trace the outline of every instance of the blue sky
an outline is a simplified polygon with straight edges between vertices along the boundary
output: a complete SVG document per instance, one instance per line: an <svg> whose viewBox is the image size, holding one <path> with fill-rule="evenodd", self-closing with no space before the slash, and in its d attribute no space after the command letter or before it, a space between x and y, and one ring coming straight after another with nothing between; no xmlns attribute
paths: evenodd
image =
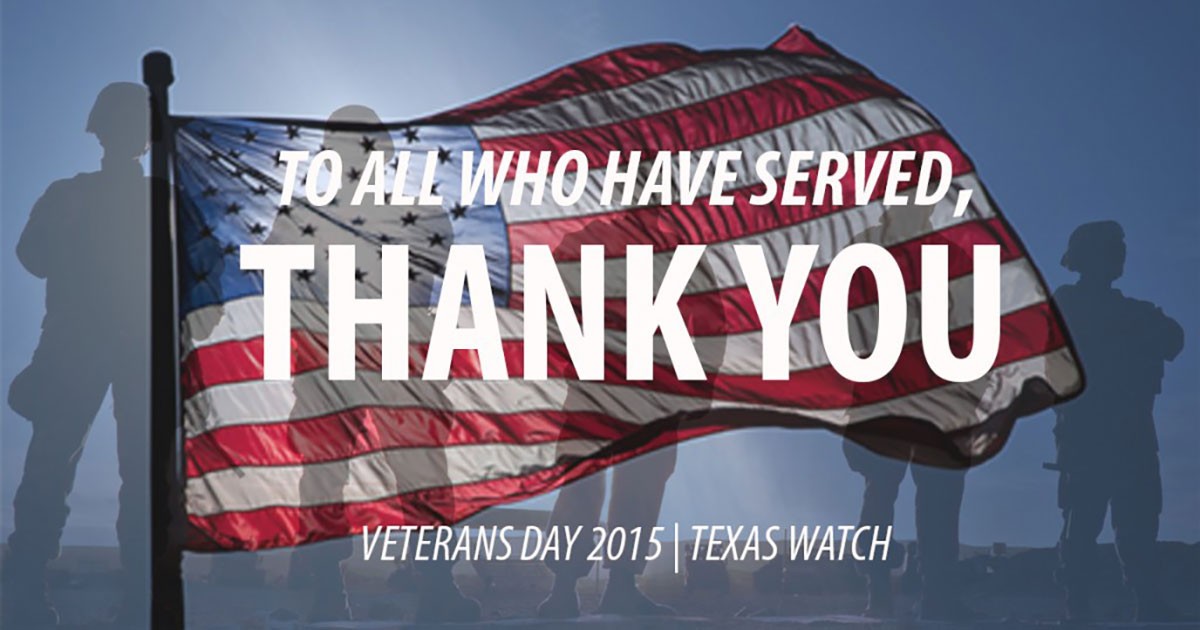
<svg viewBox="0 0 1200 630"><path fill-rule="evenodd" d="M1200 540L1200 338L1200 252L1200 197L1195 180L1200 168L1200 3L1065 3L699 2L351 3L334 10L329 3L219 2L4 3L0 87L0 285L2 289L0 356L3 387L26 365L38 339L43 286L20 267L13 250L34 200L56 179L99 168L99 145L82 130L95 94L110 81L139 81L141 55L157 47L172 53L178 78L171 95L176 112L321 117L350 102L370 105L385 119L409 118L457 106L607 48L650 41L678 41L698 48L763 47L796 22L910 94L937 115L973 158L984 180L1054 287L1072 278L1057 264L1071 229L1085 221L1114 218L1125 226L1130 257L1120 287L1128 294L1158 303L1192 335L1183 354L1169 367L1157 408L1166 492L1163 538ZM846 469L837 439L822 433L753 429L685 445L664 506L664 519L693 523L855 522L861 481ZM964 542L1052 545L1061 522L1054 500L1054 477L1040 466L1054 457L1049 413L1022 422L1004 454L969 474L962 524ZM85 450L66 542L113 543L117 482L111 409L106 403ZM27 424L5 407L0 446L0 510L6 532L29 433ZM907 487L897 514L900 536L911 536L911 487Z"/></svg>

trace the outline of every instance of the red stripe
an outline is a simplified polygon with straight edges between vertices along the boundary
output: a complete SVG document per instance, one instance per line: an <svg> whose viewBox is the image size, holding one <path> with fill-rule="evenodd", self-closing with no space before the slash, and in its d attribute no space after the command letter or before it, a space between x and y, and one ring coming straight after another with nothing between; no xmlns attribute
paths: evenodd
<svg viewBox="0 0 1200 630"><path fill-rule="evenodd" d="M889 250L898 262L906 286L912 292L921 288L920 247L927 244L950 244L952 252L948 266L950 279L965 276L973 270L971 257L966 253L973 244L1000 244L1002 262L1018 259L1022 254L1017 245L1002 228L997 218L990 221L963 224L907 242L892 246ZM263 354L262 337L252 339L228 341L199 348L190 353L184 362L181 379L185 399L205 388L227 383L262 379L261 358ZM762 329L747 288L743 287L686 296L678 302L689 332L695 336L728 335ZM292 371L298 374L325 367L327 363L327 336L298 329L292 332ZM828 267L821 267L811 272L792 322L814 320L819 314L819 296ZM848 302L850 309L877 302L877 287L869 274L856 274L851 283ZM357 362L361 369L380 371L382 363L382 352L379 342L369 341L358 343ZM625 330L626 303L623 299L606 299L606 329ZM411 344L410 374L420 374L428 344ZM522 350L519 342L509 342L510 362L521 363ZM777 293L783 279L778 278L773 283ZM523 308L523 300L515 299L514 308Z"/></svg>
<svg viewBox="0 0 1200 630"><path fill-rule="evenodd" d="M825 216L857 206L854 193L854 161L841 181L843 204L834 204L829 194L820 205L813 203L813 182L799 183L794 191L807 197L804 205L786 205L781 202L784 179L778 179L777 195L772 202L762 206L750 204L750 198L763 193L766 184L759 183L732 191L733 203L727 206L712 206L706 197L687 205L679 203L580 216L575 215L526 223L511 224L508 228L511 258L514 263L522 263L524 246L528 244L545 244L553 248L556 261L579 260L579 245L601 243L652 244L657 252L671 250L682 244L706 244L736 239ZM892 154L881 157L881 151L943 151L951 161L954 177L973 171L970 161L943 132L932 132L878 146L866 151L866 164L873 165L878 158L884 160L879 179L869 196L873 200L882 198L886 187L888 167ZM919 169L919 161L912 161L903 165L914 181ZM897 187L903 191L910 190L916 183L908 182Z"/></svg>
<svg viewBox="0 0 1200 630"><path fill-rule="evenodd" d="M643 444L611 455L561 464L525 475L411 492L387 499L360 503L332 504L308 507L268 507L244 512L225 512L210 516L189 515L190 530L186 542L188 549L198 551L238 549L251 550L292 546L332 538L361 534L362 528L410 525L432 525L458 522L489 507L521 500L544 493L638 455L689 439L733 428L729 425L703 425L662 432Z"/></svg>
<svg viewBox="0 0 1200 630"><path fill-rule="evenodd" d="M407 447L436 447L486 443L531 444L570 439L616 440L640 428L600 413L556 411L506 414L488 414L476 412L455 412L414 407L384 407L385 400L378 405L355 408L324 416L275 423L240 425L219 428L185 440L187 476L192 477L231 467L305 464L344 459L380 450Z"/></svg>
<svg viewBox="0 0 1200 630"><path fill-rule="evenodd" d="M480 141L482 149L494 151L531 151L529 169L533 171L540 162L540 151L550 151L551 165L566 151L577 150L587 155L589 168L603 168L609 161L610 151L621 151L623 161L631 150L652 151L674 151L710 147L795 122L821 112L880 96L897 96L899 91L874 77L862 76L797 76L778 79L679 108L631 120L593 127L520 136L510 136ZM510 178L517 172L514 159L505 178ZM643 161L654 157L643 155Z"/></svg>

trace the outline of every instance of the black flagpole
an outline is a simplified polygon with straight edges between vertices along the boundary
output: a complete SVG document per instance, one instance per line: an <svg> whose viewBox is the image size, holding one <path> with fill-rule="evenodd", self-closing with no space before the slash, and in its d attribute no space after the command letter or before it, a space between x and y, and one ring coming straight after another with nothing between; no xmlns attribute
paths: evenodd
<svg viewBox="0 0 1200 630"><path fill-rule="evenodd" d="M181 490L177 465L180 414L177 371L178 327L175 282L175 232L172 209L171 157L173 152L173 131L169 112L168 89L174 80L170 55L156 50L143 57L143 81L149 90L151 110L151 182L150 213L151 262L150 459L151 627L157 630L181 630L184 626L181 540L177 533L175 516L182 516Z"/></svg>

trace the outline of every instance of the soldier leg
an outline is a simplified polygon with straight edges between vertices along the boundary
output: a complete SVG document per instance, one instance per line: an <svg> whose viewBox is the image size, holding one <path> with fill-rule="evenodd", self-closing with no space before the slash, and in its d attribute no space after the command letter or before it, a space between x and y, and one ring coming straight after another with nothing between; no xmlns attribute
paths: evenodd
<svg viewBox="0 0 1200 630"><path fill-rule="evenodd" d="M972 615L961 603L958 590L959 520L965 481L965 471L930 467L913 464L912 469L916 492L916 523L919 559L922 579L922 593L921 614L924 619L961 619Z"/></svg>
<svg viewBox="0 0 1200 630"><path fill-rule="evenodd" d="M1156 453L1137 458L1116 481L1112 501L1112 522L1116 540L1116 545L1126 582L1135 593L1137 600L1137 620L1142 621L1171 621L1176 616L1166 605L1158 589L1156 551L1162 500L1162 488L1159 464Z"/></svg>
<svg viewBox="0 0 1200 630"><path fill-rule="evenodd" d="M118 468L121 483L118 496L119 508L116 526L123 576L122 599L118 620L124 625L135 626L148 624L150 574L149 513L147 508L150 504L149 487L149 403L146 389L147 377L143 370L132 373L122 372L113 387L114 413L117 429L117 446Z"/></svg>
<svg viewBox="0 0 1200 630"><path fill-rule="evenodd" d="M282 402L291 397L293 419L298 421L293 427L291 435L294 446L307 462L323 461L319 469L309 466L302 472L298 485L299 497L304 505L325 505L320 511L320 522L300 525L302 530L332 530L348 529L343 501L343 491L349 479L349 463L344 459L331 459L338 454L329 449L331 444L358 444L364 431L356 415L345 418L327 428L330 433L314 435L303 429L302 423L308 404L289 386L286 391L273 392ZM345 537L297 547L291 555L288 577L289 585L295 588L309 586L315 587L309 618L314 621L349 619L350 614L345 593L341 562L353 554L352 538Z"/></svg>
<svg viewBox="0 0 1200 630"><path fill-rule="evenodd" d="M13 510L14 530L8 540L9 555L5 569L9 564L41 569L51 560L59 556L59 542L70 510L66 501L73 487L76 471L92 422L92 417L78 416L74 418L45 418L32 421L33 431L28 448L22 477L14 498Z"/></svg>
<svg viewBox="0 0 1200 630"><path fill-rule="evenodd" d="M33 424L33 433L27 453L23 475L15 496L13 507L14 529L8 540L8 553L3 566L4 626L32 628L57 624L57 614L50 603L46 582L46 564L59 555L61 535L69 513L66 500L72 489L77 465L91 424L91 419L81 420L77 417L71 421L65 418L36 420Z"/></svg>
<svg viewBox="0 0 1200 630"><path fill-rule="evenodd" d="M677 458L676 447L670 446L641 456L614 469L607 524L609 529L622 528L629 530L640 527L646 533L657 524L667 483L675 469ZM623 554L621 558L608 561L607 566L610 570L617 570L634 575L640 574L647 563L639 557L644 555L645 549L638 549L635 554Z"/></svg>
<svg viewBox="0 0 1200 630"><path fill-rule="evenodd" d="M418 623L475 622L481 618L481 606L479 602L463 594L455 582L452 571L455 560L438 558L418 561L414 560L413 565L417 580L417 589L419 601L415 619ZM436 539L436 530L429 535L429 539ZM415 545L408 550L412 553L415 549Z"/></svg>
<svg viewBox="0 0 1200 630"><path fill-rule="evenodd" d="M455 583L452 570L456 561L451 558L434 557L427 559L413 561L413 568L417 579L418 607L415 619L418 623L475 622L481 618L481 606L479 602L464 595ZM416 517L423 522L445 525L453 523L457 517L455 494L449 474L444 448L432 447L425 451L429 459L415 464L433 476L428 483L430 489L412 497L411 505L427 511L424 515ZM390 466L396 475L397 487L402 487L407 477L411 479L413 464L410 453L399 451ZM439 425L435 444L443 445L449 442L449 425ZM431 544L439 535L435 530L426 536ZM411 554L415 553L416 545L412 544L407 551ZM450 403L443 401L441 409L450 409Z"/></svg>
<svg viewBox="0 0 1200 630"><path fill-rule="evenodd" d="M1077 472L1064 474L1060 484L1060 506L1063 512L1064 522L1059 544L1059 552L1062 565L1061 581L1066 591L1067 618L1075 620L1084 620L1090 617L1090 595L1096 574L1095 565L1097 546L1096 541L1102 529L1109 502L1109 496L1103 476L1096 473Z"/></svg>
<svg viewBox="0 0 1200 630"><path fill-rule="evenodd" d="M46 563L58 556L60 539L69 513L67 498L73 487L78 463L95 416L109 387L109 381L98 377L85 356L71 355L73 340L45 332L29 366L14 379L9 391L9 402L12 409L30 421L32 434L27 450L23 474L14 498L13 510L14 530L8 541L8 561L4 564L42 573ZM71 391L63 392L64 383L68 383Z"/></svg>
<svg viewBox="0 0 1200 630"><path fill-rule="evenodd" d="M308 616L309 621L333 621L350 619L350 612L345 591L341 562L353 554L352 538L344 537L303 546L293 550L289 572L289 583L294 586L311 584L314 588L311 607ZM302 475L299 484L300 496L303 501L310 504L329 499L330 491L324 484L333 483L340 490L344 485L349 473L348 463L343 462L325 463L323 473L329 477L319 476L308 467ZM331 507L331 513L328 517L328 523L340 525L345 524L345 517L341 506Z"/></svg>
<svg viewBox="0 0 1200 630"><path fill-rule="evenodd" d="M637 590L635 577L643 571L646 564L644 558L648 548L647 540L653 527L657 524L667 483L675 468L677 454L674 445L641 456L614 469L607 524L610 533L619 528L625 529L628 541L632 529L641 528L642 549L634 549L628 546L620 558L608 560L609 578L600 608L600 612L627 615L667 615L675 613L671 608L654 603Z"/></svg>
<svg viewBox="0 0 1200 630"><path fill-rule="evenodd" d="M107 381L96 377L86 353L79 354L72 338L60 338L45 330L31 364L14 379L9 391L9 403L12 409L30 421L32 429L22 476L13 501L14 529L8 540L7 556L3 568L4 607L2 612L6 627L34 627L56 623L57 615L50 605L46 590L45 575L47 563L58 556L61 537L69 512L67 499L73 487L78 463L93 421L109 385ZM63 394L64 383L69 383L70 391Z"/></svg>
<svg viewBox="0 0 1200 630"><path fill-rule="evenodd" d="M893 525L895 504L901 484L908 468L907 462L879 455L850 440L844 440L843 451L850 468L864 477L864 486L859 525L864 526L885 528ZM894 613L889 565L881 560L861 562L857 568L866 577L868 590L867 616L890 617Z"/></svg>
<svg viewBox="0 0 1200 630"><path fill-rule="evenodd" d="M314 622L346 620L351 618L349 606L345 590L341 563L353 554L352 538L347 537L324 541L298 548L292 553L292 561L296 563L298 555L300 562L311 570L311 577L314 588L311 608L307 619Z"/></svg>
<svg viewBox="0 0 1200 630"><path fill-rule="evenodd" d="M592 528L598 525L606 488L606 472L600 472L578 480L560 489L548 524L548 528L581 528L580 540L591 541ZM579 616L579 604L576 592L576 581L587 574L592 566L585 553L573 553L570 557L546 561L546 566L555 574L551 594L538 606L538 616L544 618L573 618Z"/></svg>
<svg viewBox="0 0 1200 630"><path fill-rule="evenodd" d="M605 495L607 490L607 472L599 472L578 480L560 489L548 523L548 528L582 528L581 537L590 537L592 528L598 525ZM587 575L591 568L591 561L587 560L586 555L573 554L571 558L560 560L547 560L547 565L554 574L573 581Z"/></svg>

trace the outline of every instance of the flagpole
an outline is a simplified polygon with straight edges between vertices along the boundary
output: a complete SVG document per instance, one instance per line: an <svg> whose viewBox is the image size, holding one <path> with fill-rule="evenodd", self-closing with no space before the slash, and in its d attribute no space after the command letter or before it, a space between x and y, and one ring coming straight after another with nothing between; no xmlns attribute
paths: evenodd
<svg viewBox="0 0 1200 630"><path fill-rule="evenodd" d="M164 52L154 51L143 56L143 81L149 91L151 110L150 196L151 282L150 473L151 627L157 630L180 630L184 627L181 537L177 535L177 516L183 517L178 461L180 415L177 372L178 326L175 281L175 230L172 209L171 158L174 146L167 89L174 81L171 57Z"/></svg>

